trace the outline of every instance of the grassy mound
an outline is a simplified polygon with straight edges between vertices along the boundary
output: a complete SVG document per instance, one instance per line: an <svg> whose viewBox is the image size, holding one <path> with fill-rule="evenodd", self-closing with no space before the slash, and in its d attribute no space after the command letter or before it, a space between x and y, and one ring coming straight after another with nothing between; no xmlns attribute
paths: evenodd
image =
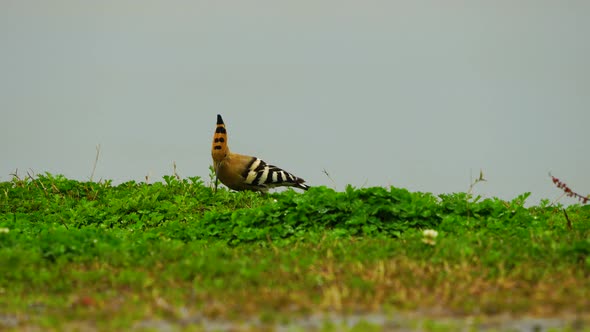
<svg viewBox="0 0 590 332"><path fill-rule="evenodd" d="M83 321L96 330L125 329L154 318L198 326L194 318L237 320L254 317L271 322L316 312L378 312L402 310L427 310L453 315L494 314L505 313L551 315L567 313L590 314L590 206L550 206L548 202L525 208L526 193L511 201L483 199L462 192L437 196L393 187L351 188L341 192L318 186L303 194L291 190L265 195L248 192L213 191L198 178L179 179L166 175L164 182L152 184L129 182L114 186L109 182L81 182L49 174L0 183L0 328L20 329L33 326L61 330Z"/></svg>

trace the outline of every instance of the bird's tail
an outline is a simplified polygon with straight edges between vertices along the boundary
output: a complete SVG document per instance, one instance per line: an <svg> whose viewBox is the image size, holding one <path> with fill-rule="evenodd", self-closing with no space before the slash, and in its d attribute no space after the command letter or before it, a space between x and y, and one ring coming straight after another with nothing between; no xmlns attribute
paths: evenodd
<svg viewBox="0 0 590 332"><path fill-rule="evenodd" d="M299 178L297 178L297 182L295 182L294 187L302 189L306 191L311 187L305 184L303 179Z"/></svg>

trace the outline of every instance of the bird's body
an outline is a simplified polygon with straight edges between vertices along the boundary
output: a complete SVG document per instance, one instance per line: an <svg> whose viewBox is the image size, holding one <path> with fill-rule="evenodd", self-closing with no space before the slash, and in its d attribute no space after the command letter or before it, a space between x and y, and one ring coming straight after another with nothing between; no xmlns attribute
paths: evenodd
<svg viewBox="0 0 590 332"><path fill-rule="evenodd" d="M248 190L266 192L270 188L282 186L289 186L306 190L310 187L304 184L304 180L289 173L273 165L269 165L260 159L255 157L232 153L230 151L227 144L227 134L224 123L220 115L217 115L217 125L213 140L212 149L212 156L217 180L218 179L229 188L237 191Z"/></svg>

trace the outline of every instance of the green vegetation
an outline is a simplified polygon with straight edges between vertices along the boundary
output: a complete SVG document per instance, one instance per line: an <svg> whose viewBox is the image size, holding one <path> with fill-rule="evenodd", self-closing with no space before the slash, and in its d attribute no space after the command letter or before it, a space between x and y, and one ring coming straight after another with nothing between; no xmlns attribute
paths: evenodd
<svg viewBox="0 0 590 332"><path fill-rule="evenodd" d="M590 312L590 205L573 205L566 208L546 202L528 209L524 205L528 193L511 200L482 199L463 192L438 196L395 188L347 188L343 193L317 186L302 194L291 190L267 195L212 190L198 178L181 179L165 175L164 182L152 184L129 182L114 186L109 182L82 182L48 174L0 183L0 329L39 327L43 330L112 330L129 328L159 330L149 322L164 321L178 328L200 329L210 321L242 322L256 320L256 331L320 313L340 314L413 312L420 311L436 316L494 315L506 313L537 316L572 315L585 319ZM349 330L382 330L363 320ZM422 329L441 331L440 323L430 321L419 323ZM328 321L319 328L328 332L342 329ZM449 332L457 327L450 323Z"/></svg>

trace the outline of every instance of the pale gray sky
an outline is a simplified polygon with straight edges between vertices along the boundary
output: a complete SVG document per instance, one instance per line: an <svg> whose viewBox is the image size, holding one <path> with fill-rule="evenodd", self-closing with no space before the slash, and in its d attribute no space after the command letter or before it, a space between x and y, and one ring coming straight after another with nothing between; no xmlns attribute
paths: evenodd
<svg viewBox="0 0 590 332"><path fill-rule="evenodd" d="M477 186L474 193L511 199L526 191L534 192L528 204L560 196L547 175L550 170L582 194L590 193L590 19L590 1L469 1L72 1L47 1L1 0L0 5L0 181L8 181L13 170L41 172L47 171L82 180L90 178L97 143L103 148L94 179L143 180L148 173L153 181L171 173L174 160L181 176L201 176L206 179L211 162L210 147L217 113L224 115L232 151L257 156L306 179L310 185L334 185L322 172L327 169L341 191L347 183L356 186L395 186L436 193L465 191L481 168L489 181Z"/></svg>

